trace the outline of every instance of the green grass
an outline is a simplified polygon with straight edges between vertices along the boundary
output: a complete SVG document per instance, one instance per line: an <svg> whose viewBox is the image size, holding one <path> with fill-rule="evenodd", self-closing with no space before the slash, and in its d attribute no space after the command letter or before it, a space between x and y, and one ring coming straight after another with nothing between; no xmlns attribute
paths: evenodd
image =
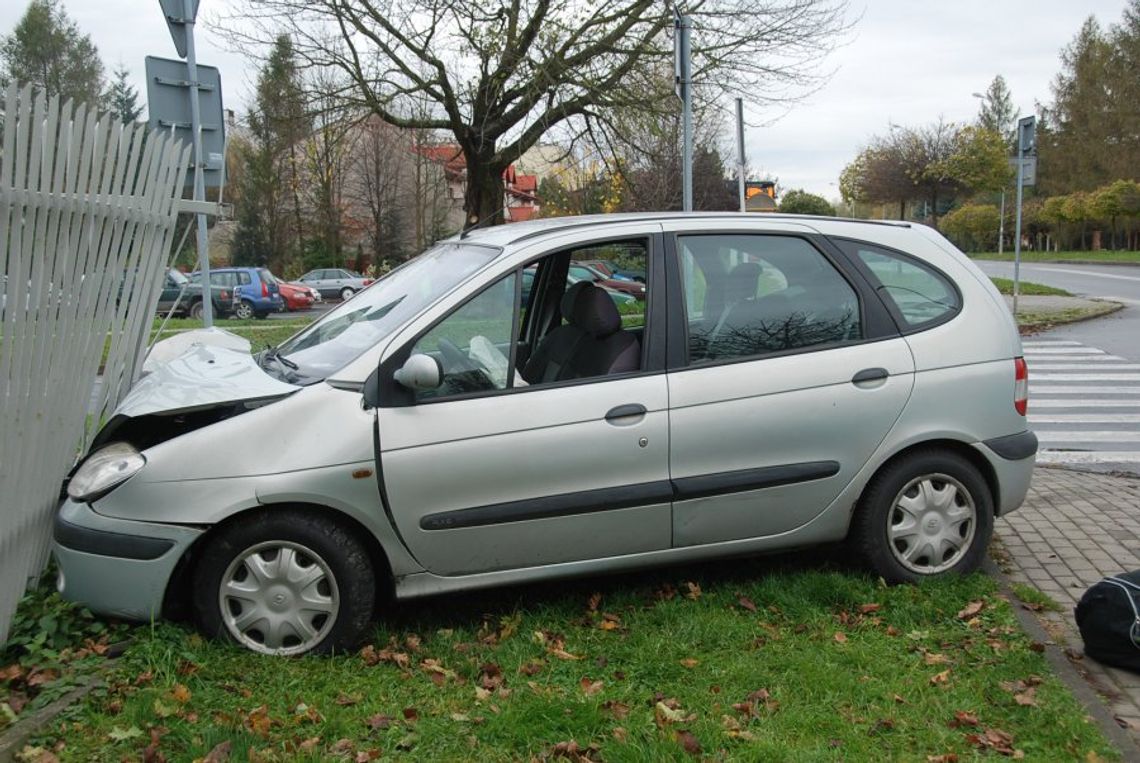
<svg viewBox="0 0 1140 763"><path fill-rule="evenodd" d="M1131 263L1140 264L1140 251L1064 251L1056 252L1028 251L1022 250L1021 256L1022 261L1031 262L1082 262ZM970 253L969 256L974 259L1009 261L1014 260L1014 252L1006 251L1000 254L996 252L978 253Z"/></svg>
<svg viewBox="0 0 1140 763"><path fill-rule="evenodd" d="M996 583L981 575L892 588L821 562L804 570L783 559L755 560L392 604L372 638L373 660L354 653L327 658L275 659L248 654L164 623L135 629L135 641L109 674L107 684L33 740L66 760L137 758L157 735L157 750L173 761L200 758L221 743L231 743L234 760L322 760L382 753L417 760L522 760L551 753L559 742L595 747L598 760L683 760L695 741L704 756L745 760L927 759L928 754L971 757L978 752L970 736L1001 729L1029 759L1054 760L1116 755L1017 625L1010 605L996 595ZM1019 704L1012 689L1017 681L1036 685ZM958 617L970 602L985 602L979 615Z"/></svg>
<svg viewBox="0 0 1140 763"><path fill-rule="evenodd" d="M1023 334L1040 332L1062 324L1086 320L1114 312L1122 307L1119 303L1105 302L1098 302L1086 306L1048 311L1039 311L1019 309L1016 317L1020 332Z"/></svg>
<svg viewBox="0 0 1140 763"><path fill-rule="evenodd" d="M1024 295L1071 296L1074 296L1066 290L1036 283L1021 282L1019 286L1019 294ZM991 277L991 279L1002 295L1012 295L1013 291L1013 280L997 277Z"/></svg>
<svg viewBox="0 0 1140 763"><path fill-rule="evenodd" d="M1029 609L1036 611L1046 610L1053 612L1061 612L1063 607L1047 594L1029 585L1018 583L1013 583L1010 588L1019 601Z"/></svg>

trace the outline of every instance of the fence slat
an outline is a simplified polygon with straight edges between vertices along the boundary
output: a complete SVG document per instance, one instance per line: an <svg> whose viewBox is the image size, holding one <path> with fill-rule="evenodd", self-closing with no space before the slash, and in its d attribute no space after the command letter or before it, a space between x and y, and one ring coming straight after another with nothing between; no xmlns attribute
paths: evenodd
<svg viewBox="0 0 1140 763"><path fill-rule="evenodd" d="M0 516L0 644L6 639L12 613L27 584L45 564L60 482L99 423L99 417L114 408L136 378L177 217L175 202L180 195L188 156L183 144L137 125L124 126L110 116L99 117L84 104L61 103L12 84L2 93L5 119L0 157L0 245L4 246L0 348ZM92 413L92 390L101 371L105 380Z"/></svg>

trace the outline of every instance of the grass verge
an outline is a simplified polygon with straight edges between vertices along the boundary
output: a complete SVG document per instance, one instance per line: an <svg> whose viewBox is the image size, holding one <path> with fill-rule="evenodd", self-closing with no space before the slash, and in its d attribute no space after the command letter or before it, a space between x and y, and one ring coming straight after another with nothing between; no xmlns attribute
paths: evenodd
<svg viewBox="0 0 1140 763"><path fill-rule="evenodd" d="M1022 262L1090 262L1121 263L1140 264L1140 251L1115 251L1102 250L1098 251L1062 251L1058 252L1038 251L1021 251L1021 258ZM1014 254L1010 250L999 254L998 252L972 253L967 256L976 259L1002 261L1014 261Z"/></svg>
<svg viewBox="0 0 1140 763"><path fill-rule="evenodd" d="M396 754L415 760L513 760L562 756L574 760L664 760L700 756L752 760L894 759L947 760L997 753L1049 760L1113 758L1116 754L1017 626L1010 604L996 595L996 583L983 575L888 588L867 577L827 567L797 568L787 561L751 560L393 605L364 651L327 658L275 659L248 654L166 623L140 628L107 682L32 741L63 759L191 759L226 750L237 760L366 760Z"/></svg>
<svg viewBox="0 0 1140 763"><path fill-rule="evenodd" d="M1059 325L1081 321L1102 316L1114 312L1122 307L1119 303L1111 302L1097 302L1087 306L1047 311L1019 310L1017 318L1020 333L1024 335L1044 331Z"/></svg>
<svg viewBox="0 0 1140 763"><path fill-rule="evenodd" d="M1023 295L1066 296L1073 296L1071 293L1063 289L1035 283L1020 282L1019 294ZM999 277L991 277L991 280L1002 295L1013 295L1013 280Z"/></svg>

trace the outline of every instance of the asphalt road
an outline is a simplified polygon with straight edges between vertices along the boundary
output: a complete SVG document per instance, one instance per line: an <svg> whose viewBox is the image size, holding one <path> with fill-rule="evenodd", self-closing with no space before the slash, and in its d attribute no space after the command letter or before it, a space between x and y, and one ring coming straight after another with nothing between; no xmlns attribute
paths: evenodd
<svg viewBox="0 0 1140 763"><path fill-rule="evenodd" d="M1125 304L1124 309L1103 318L1064 326L1026 339L1023 344L1030 371L1029 421L1041 441L1038 462L1063 464L1107 471L1121 471L1140 475L1140 267L1060 264L1022 264L1021 279L1066 289L1081 296L1109 299ZM988 275L1012 277L1013 264L1005 262L978 262Z"/></svg>
<svg viewBox="0 0 1140 763"><path fill-rule="evenodd" d="M1140 363L1140 266L1057 264L1022 264L1020 274L1023 281L1034 282L1065 289L1077 295L1107 299L1124 304L1124 309L1102 319L1068 325L1040 336L1070 340L1102 348L1111 353ZM975 261L987 275L1012 278L1013 262Z"/></svg>

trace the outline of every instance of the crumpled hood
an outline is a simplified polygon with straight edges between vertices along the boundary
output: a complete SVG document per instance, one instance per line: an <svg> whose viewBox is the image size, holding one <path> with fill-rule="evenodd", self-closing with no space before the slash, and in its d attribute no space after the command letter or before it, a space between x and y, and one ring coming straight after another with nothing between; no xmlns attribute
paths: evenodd
<svg viewBox="0 0 1140 763"><path fill-rule="evenodd" d="M283 397L301 388L276 380L265 373L249 353L217 346L194 345L183 354L167 362L159 364L148 374L137 382L116 410L112 416L135 417L158 413L167 414L205 408L219 404L269 399Z"/></svg>

